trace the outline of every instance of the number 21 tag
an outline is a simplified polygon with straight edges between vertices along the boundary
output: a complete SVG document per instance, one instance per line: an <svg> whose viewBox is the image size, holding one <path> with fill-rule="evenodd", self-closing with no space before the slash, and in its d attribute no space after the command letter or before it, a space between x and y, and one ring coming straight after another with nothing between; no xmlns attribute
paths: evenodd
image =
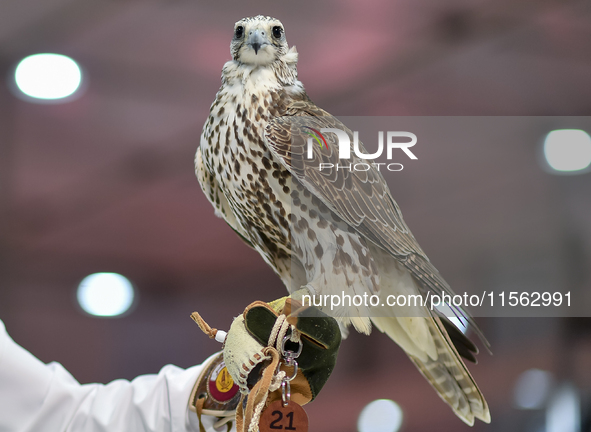
<svg viewBox="0 0 591 432"><path fill-rule="evenodd" d="M308 432L308 418L304 409L297 403L290 401L287 405L283 406L282 401L278 400L269 405L263 412L260 419L259 428L260 432L275 432L279 431Z"/></svg>

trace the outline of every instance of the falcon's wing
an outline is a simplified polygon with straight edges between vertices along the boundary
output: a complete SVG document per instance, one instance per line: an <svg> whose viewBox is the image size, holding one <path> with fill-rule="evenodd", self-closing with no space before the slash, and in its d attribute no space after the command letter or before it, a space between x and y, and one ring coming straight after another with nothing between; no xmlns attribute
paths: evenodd
<svg viewBox="0 0 591 432"><path fill-rule="evenodd" d="M425 255L404 221L400 210L393 198L381 173L370 162L368 171L356 171L348 169L319 170L320 163L332 164L335 168L340 161L338 155L338 143L334 134L325 134L327 148L314 145L312 159L307 158L307 142L309 135L303 126L311 127L317 130L324 128L334 128L344 130L352 137L351 131L337 119L318 107L312 101L295 101L287 107L285 116L276 118L269 122L265 131L265 141L270 151L291 173L301 184L316 196L337 215L364 236L395 257L408 268L425 290L423 294L444 292L453 295L451 289ZM486 340L468 315L459 308L456 313L469 321L487 346ZM351 159L346 162L352 164L363 163L367 164L366 160L359 158L351 148ZM365 153L363 145L359 143L360 150Z"/></svg>
<svg viewBox="0 0 591 432"><path fill-rule="evenodd" d="M402 260L407 256L414 253L427 258L403 220L400 210L395 202L381 173L372 166L368 171L351 171L347 169L334 169L319 171L319 163L331 163L335 166L341 162L338 157L338 144L333 134L326 134L326 142L328 149L314 145L312 159L305 158L309 136L303 126L311 126L315 129L328 128L338 128L352 134L346 126L310 101L297 101L287 107L287 116L272 119L266 128L265 137L269 149L286 167L296 179L323 201L328 207L349 224L381 247ZM367 162L356 156L352 150L350 164ZM305 121L299 122L297 117L306 116ZM360 148L365 151L360 142Z"/></svg>

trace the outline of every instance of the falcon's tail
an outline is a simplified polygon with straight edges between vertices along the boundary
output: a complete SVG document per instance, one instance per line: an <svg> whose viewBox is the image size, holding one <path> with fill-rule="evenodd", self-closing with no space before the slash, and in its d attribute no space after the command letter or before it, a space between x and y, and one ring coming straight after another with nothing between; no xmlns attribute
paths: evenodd
<svg viewBox="0 0 591 432"><path fill-rule="evenodd" d="M471 375L464 364L446 331L439 317L415 318L384 318L373 318L375 326L404 348L413 362L422 374L436 390L439 395L453 410L459 418L469 425L473 425L475 417L486 423L490 423L490 414L487 403ZM400 333L406 333L403 329L416 325L417 320L425 320L430 338L430 353L424 352L418 354L417 347L411 350L405 349L408 342L403 340L406 336Z"/></svg>

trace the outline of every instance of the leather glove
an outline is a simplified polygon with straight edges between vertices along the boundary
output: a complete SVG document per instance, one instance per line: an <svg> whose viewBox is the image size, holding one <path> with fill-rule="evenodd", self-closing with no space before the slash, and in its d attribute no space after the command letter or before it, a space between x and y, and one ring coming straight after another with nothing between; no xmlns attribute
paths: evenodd
<svg viewBox="0 0 591 432"><path fill-rule="evenodd" d="M207 365L195 386L190 403L198 415L207 414L221 417L216 427L227 421L236 412L237 431L258 430L258 421L262 410L271 403L286 396L285 384L280 383L289 379L291 401L303 405L313 400L318 394L328 379L335 365L341 338L340 330L336 320L312 307L303 307L289 296L267 304L260 301L250 304L241 315L235 318L227 334L212 328L195 312L192 317L206 334L223 342L223 353L214 360L212 365ZM300 350L296 367L285 364L285 355L293 356Z"/></svg>

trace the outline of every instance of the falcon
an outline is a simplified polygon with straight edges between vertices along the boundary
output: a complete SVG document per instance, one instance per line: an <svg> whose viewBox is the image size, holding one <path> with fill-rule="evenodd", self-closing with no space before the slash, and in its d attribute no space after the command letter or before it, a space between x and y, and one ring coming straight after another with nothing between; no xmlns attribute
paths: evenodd
<svg viewBox="0 0 591 432"><path fill-rule="evenodd" d="M373 164L368 171L337 170L319 171L317 161L338 163L338 149L334 134L326 134L325 146L313 146L311 161L303 157L307 150L309 128L337 128L350 132L345 126L311 101L297 75L297 50L288 46L283 24L273 17L258 16L242 19L235 24L231 46L232 59L223 66L220 88L211 107L209 116L204 126L195 160L196 174L203 190L218 215L273 268L291 293L304 289L313 297L335 294L359 295L366 294L377 295L383 300L389 295L454 293L422 250L404 221L383 177ZM395 306L374 311L371 306L363 305L352 311L350 307L333 311L344 328L352 324L357 331L369 334L372 324L400 346L440 396L464 422L472 426L475 418L490 423L490 413L485 400L461 358L475 362L476 346L444 316L419 305L410 314ZM364 161L352 155L351 163ZM465 318L477 329L471 318L466 313Z"/></svg>

